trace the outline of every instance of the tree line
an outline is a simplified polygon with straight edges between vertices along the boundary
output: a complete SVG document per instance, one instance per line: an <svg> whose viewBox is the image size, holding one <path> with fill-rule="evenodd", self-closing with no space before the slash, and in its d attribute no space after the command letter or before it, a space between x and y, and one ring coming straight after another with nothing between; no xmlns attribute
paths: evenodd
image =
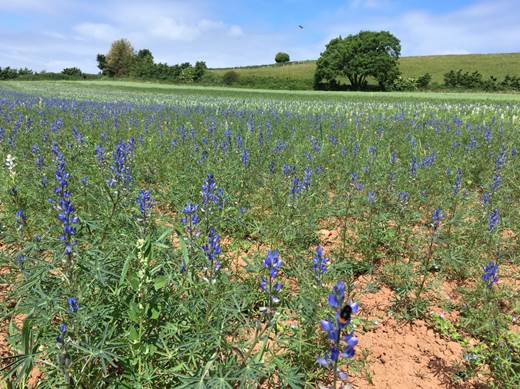
<svg viewBox="0 0 520 389"><path fill-rule="evenodd" d="M200 81L207 69L207 67L204 61L198 61L192 66L189 62L173 65L169 65L165 63L155 63L152 52L148 49L142 49L136 52L129 41L126 39L120 39L113 42L110 49L107 54L98 54L96 59L102 75L110 77L126 77L144 79L151 79L184 82L195 82Z"/></svg>

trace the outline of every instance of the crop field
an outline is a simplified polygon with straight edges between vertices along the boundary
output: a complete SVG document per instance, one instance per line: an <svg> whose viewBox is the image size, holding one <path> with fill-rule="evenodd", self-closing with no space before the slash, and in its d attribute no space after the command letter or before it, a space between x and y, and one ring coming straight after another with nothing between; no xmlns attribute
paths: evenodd
<svg viewBox="0 0 520 389"><path fill-rule="evenodd" d="M296 93L100 82L3 82L0 91L0 388L518 388L520 384L520 155L520 108L518 95L438 94Z"/></svg>

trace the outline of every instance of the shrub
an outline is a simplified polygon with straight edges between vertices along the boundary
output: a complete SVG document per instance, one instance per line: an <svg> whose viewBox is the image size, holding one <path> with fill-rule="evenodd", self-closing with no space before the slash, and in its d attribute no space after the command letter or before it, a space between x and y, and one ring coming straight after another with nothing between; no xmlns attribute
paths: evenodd
<svg viewBox="0 0 520 389"><path fill-rule="evenodd" d="M67 68L63 69L61 73L72 77L82 77L83 75L82 71L79 68L75 67L70 67L72 68Z"/></svg>
<svg viewBox="0 0 520 389"><path fill-rule="evenodd" d="M239 74L236 72L232 70L228 71L223 75L223 80L224 84L229 85L231 85L235 83L239 80Z"/></svg>
<svg viewBox="0 0 520 389"><path fill-rule="evenodd" d="M417 77L416 84L417 88L421 89L425 89L428 88L432 78L430 73L426 73L418 78Z"/></svg>

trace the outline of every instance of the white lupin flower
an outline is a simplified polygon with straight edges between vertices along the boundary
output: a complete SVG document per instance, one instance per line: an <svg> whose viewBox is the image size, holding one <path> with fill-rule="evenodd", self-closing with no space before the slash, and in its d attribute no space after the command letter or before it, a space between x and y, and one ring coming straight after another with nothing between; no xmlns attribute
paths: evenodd
<svg viewBox="0 0 520 389"><path fill-rule="evenodd" d="M16 175L15 169L16 165L15 161L15 157L14 157L10 154L8 154L5 161L5 165L8 171L11 178L14 178Z"/></svg>

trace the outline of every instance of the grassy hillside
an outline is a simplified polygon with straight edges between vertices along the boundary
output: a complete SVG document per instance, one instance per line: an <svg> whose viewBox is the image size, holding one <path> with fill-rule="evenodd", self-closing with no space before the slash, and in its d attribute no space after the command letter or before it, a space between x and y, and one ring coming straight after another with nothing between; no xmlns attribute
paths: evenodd
<svg viewBox="0 0 520 389"><path fill-rule="evenodd" d="M433 56L421 56L401 57L400 66L403 77L417 77L428 72L432 75L432 82L442 84L444 72L461 69L471 72L477 70L481 72L485 79L492 74L501 79L507 74L520 76L520 53L502 53L500 54L441 55ZM315 61L304 61L281 65L270 65L233 68L240 76L242 84L250 80L255 81L262 79L273 81L277 79L284 82L288 81L311 88L315 67ZM221 76L230 69L211 69L210 72L215 75Z"/></svg>

